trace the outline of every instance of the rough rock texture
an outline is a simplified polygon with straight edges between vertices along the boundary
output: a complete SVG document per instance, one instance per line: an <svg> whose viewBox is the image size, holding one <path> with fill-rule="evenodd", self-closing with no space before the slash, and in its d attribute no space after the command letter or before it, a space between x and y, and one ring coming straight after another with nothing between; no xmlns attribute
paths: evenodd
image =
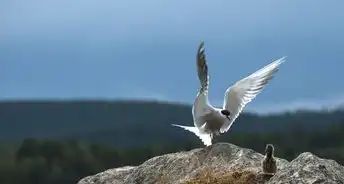
<svg viewBox="0 0 344 184"><path fill-rule="evenodd" d="M322 159L312 154L312 153L307 152L301 154L287 165L284 169L279 170L274 177L272 177L269 183L278 184L283 184L287 183L292 184L306 183L313 184L319 184L323 183L330 184L344 184L344 167L339 164L333 160L326 159Z"/></svg>
<svg viewBox="0 0 344 184"><path fill-rule="evenodd" d="M312 184L329 183L344 184L344 167L332 160L321 159L310 153L304 153L300 155L295 159L289 163L288 160L276 158L278 169L276 175L270 178L262 174L261 162L264 156L250 149L241 148L235 145L227 143L217 143L208 147L195 149L187 152L181 152L168 154L152 158L140 165L135 167L124 167L115 169L111 169L101 173L81 179L77 184L145 184L162 183L166 184L170 183L177 184L185 183L203 177L205 173L220 177L232 173L230 177L238 178L241 173L254 173L249 176L255 178L248 183L284 184L287 183L308 183ZM215 180L207 183L222 183Z"/></svg>

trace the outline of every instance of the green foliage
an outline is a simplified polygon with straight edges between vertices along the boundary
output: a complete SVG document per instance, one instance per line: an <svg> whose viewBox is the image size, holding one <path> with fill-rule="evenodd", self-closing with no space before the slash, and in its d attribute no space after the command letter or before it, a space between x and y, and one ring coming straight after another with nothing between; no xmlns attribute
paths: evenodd
<svg viewBox="0 0 344 184"><path fill-rule="evenodd" d="M184 130L172 127L171 123L192 125L191 106L150 102L96 102L40 102L25 103L15 102L0 102L0 120L3 124L0 130L0 140L20 140L19 144L6 142L0 145L0 184L7 184L75 184L79 179L111 168L129 165L137 165L152 157L168 153L189 150L204 146L196 136ZM315 112L300 111L296 112L262 116L246 113L239 117L228 132L215 138L214 142L229 142L242 147L250 148L262 153L269 142L275 146L276 156L292 160L299 154L306 151L312 152L321 157L335 160L344 165L344 115L343 110L329 112L325 111Z"/></svg>
<svg viewBox="0 0 344 184"><path fill-rule="evenodd" d="M83 177L97 173L106 169L128 165L137 165L154 156L191 149L202 146L197 139L186 139L186 141L173 141L162 144L148 145L139 147L123 148L109 146L105 144L93 143L84 144L74 140L65 141L51 140L47 140L25 139L18 148L8 145L0 145L0 184L15 184L19 183L38 184L56 184L60 183L69 184L75 183ZM308 132L303 129L297 129L288 133L233 133L227 136L220 137L219 141L226 141L244 147L250 148L263 153L266 144L270 143L274 144L276 151L276 155L290 160L294 158L302 152L309 151L314 153L321 157L333 159L344 165L344 131L344 121L342 124L334 125L320 132Z"/></svg>
<svg viewBox="0 0 344 184"><path fill-rule="evenodd" d="M191 105L173 104L150 101L111 101L89 100L87 101L16 101L0 102L0 121L2 124L0 131L0 140L20 141L26 138L47 139L55 139L64 140L69 138L80 140L87 142L96 142L107 143L114 146L119 147L127 146L132 147L148 144L162 144L171 140L179 139L184 140L190 136L183 130L170 125L173 123L184 125L192 125ZM305 111L291 112L274 115L259 115L251 113L245 113L241 114L231 128L230 133L243 133L272 132L281 131L286 132L296 128L310 131L325 130L328 126L340 123L344 118L343 110L338 110L329 112L324 110L315 112Z"/></svg>

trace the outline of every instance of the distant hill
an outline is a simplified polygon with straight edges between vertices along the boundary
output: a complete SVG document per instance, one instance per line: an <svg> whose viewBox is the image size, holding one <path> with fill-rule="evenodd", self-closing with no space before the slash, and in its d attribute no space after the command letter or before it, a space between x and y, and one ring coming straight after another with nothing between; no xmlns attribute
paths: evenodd
<svg viewBox="0 0 344 184"><path fill-rule="evenodd" d="M187 105L148 101L83 101L6 101L0 102L0 141L17 141L28 137L37 138L57 138L61 139L72 138L86 141L99 142L105 142L117 145L132 145L164 142L173 140L175 141L183 138L192 139L198 139L190 133L176 127L171 126L172 123L187 125L192 125L191 106ZM233 133L238 132L249 132L278 131L285 132L289 130L302 128L310 131L317 130L323 130L329 125L344 122L344 111L340 110L335 110L330 112L322 111L314 112L308 111L261 116L250 113L243 113L233 125L231 130L223 136L229 136Z"/></svg>

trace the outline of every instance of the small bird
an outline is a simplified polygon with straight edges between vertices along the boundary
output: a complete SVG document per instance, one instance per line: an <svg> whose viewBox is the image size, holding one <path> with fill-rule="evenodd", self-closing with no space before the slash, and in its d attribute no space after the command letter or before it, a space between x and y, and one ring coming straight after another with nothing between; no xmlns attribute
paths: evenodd
<svg viewBox="0 0 344 184"><path fill-rule="evenodd" d="M276 159L274 157L274 148L272 144L267 144L265 151L265 157L262 163L262 166L264 174L273 175L275 174L277 170Z"/></svg>
<svg viewBox="0 0 344 184"><path fill-rule="evenodd" d="M197 51L196 60L198 78L200 82L200 87L192 108L192 111L194 126L187 126L172 124L174 126L180 127L197 135L206 146L211 146L214 134L219 135L228 131L233 123L247 104L257 96L273 77L273 74L278 71L278 66L285 61L286 56L277 60L262 68L249 76L238 81L226 90L224 97L223 108L215 108L209 103L208 96L209 79L207 61L205 54L204 43L202 40Z"/></svg>

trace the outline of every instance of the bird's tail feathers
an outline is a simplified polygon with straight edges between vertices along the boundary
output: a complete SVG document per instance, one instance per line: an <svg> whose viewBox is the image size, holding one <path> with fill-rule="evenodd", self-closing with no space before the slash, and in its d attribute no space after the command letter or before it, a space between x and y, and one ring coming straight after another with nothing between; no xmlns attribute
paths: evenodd
<svg viewBox="0 0 344 184"><path fill-rule="evenodd" d="M182 128L191 132L192 132L199 137L204 144L204 145L208 146L212 145L212 139L210 134L202 132L201 133L197 127L185 126L174 124L171 125L174 126Z"/></svg>

